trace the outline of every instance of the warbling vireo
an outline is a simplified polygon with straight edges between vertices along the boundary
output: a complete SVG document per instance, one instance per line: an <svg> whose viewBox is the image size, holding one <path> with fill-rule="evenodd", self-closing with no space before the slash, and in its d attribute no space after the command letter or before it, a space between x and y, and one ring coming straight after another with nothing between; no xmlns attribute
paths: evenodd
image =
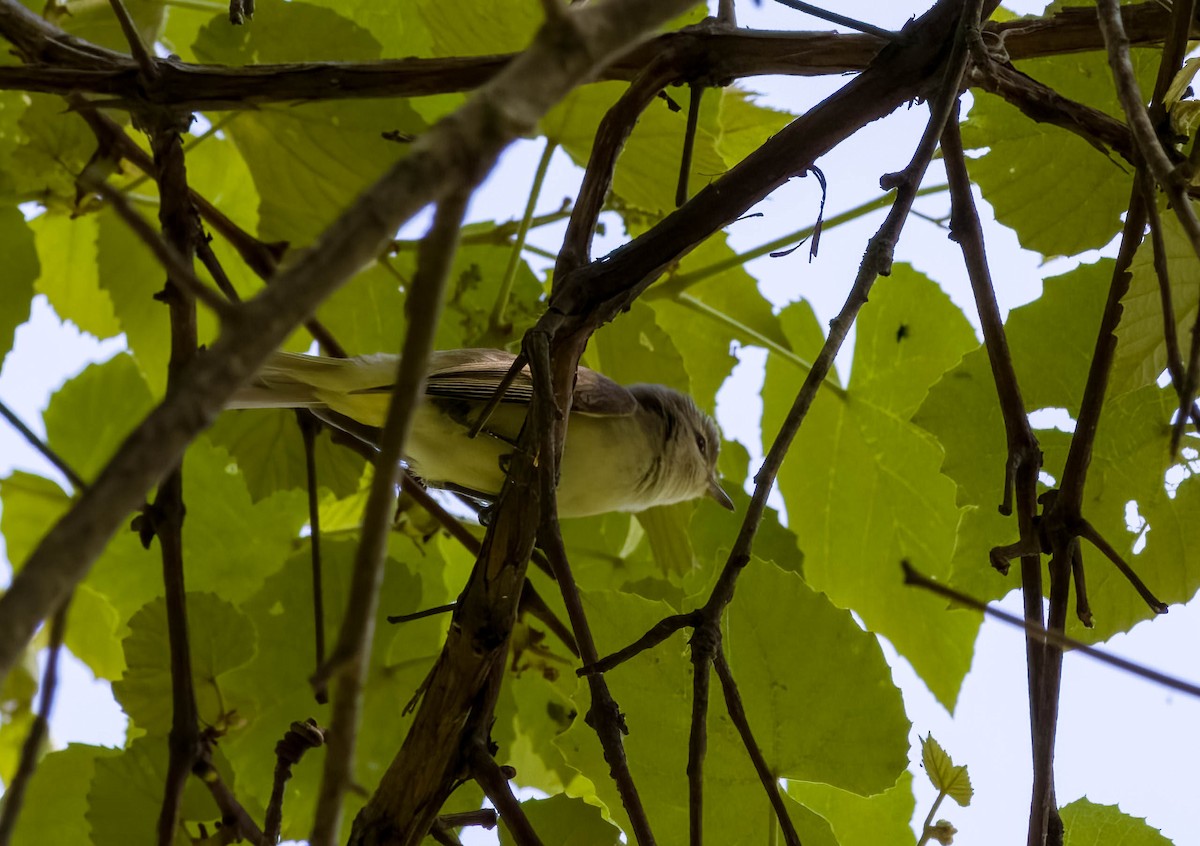
<svg viewBox="0 0 1200 846"><path fill-rule="evenodd" d="M558 512L563 517L585 516L612 511L637 511L708 495L731 511L734 504L720 486L715 469L720 435L715 423L687 396L662 385L640 384L624 387L592 370L580 366L564 446L558 492ZM424 402L417 408L406 450L412 471L430 483L494 498L505 480L501 457L512 452L533 391L527 368L518 375L478 436L469 438L469 431L514 361L514 355L490 348L435 351L430 357ZM382 427L399 357L385 354L339 359L279 352L271 357L251 384L236 393L229 408L308 407L319 412L326 409L369 427Z"/></svg>

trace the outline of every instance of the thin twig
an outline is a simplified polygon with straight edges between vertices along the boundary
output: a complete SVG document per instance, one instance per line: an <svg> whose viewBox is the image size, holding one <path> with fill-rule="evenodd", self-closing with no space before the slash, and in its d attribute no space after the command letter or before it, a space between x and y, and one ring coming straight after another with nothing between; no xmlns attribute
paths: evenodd
<svg viewBox="0 0 1200 846"><path fill-rule="evenodd" d="M347 604L338 640L328 661L317 670L313 680L317 695L333 677L337 685L327 739L328 747L311 842L316 846L332 846L340 830L343 796L352 779L356 739L362 710L362 688L366 678L391 518L395 504L398 468L424 386L428 361L444 302L444 291L457 248L459 231L470 192L460 189L441 199L418 259L418 267L405 305L408 327L380 441L380 450L367 501Z"/></svg>
<svg viewBox="0 0 1200 846"><path fill-rule="evenodd" d="M223 779L211 760L213 737L208 737L203 751L192 771L205 785L220 811L223 824L228 830L230 839L236 841L246 840L252 843L267 843L261 830L245 808L238 800ZM271 840L269 846L275 846L276 840Z"/></svg>
<svg viewBox="0 0 1200 846"><path fill-rule="evenodd" d="M320 427L319 420L302 408L296 410L296 419L301 433L305 456L306 480L310 531L309 535L313 620L315 638L314 647L315 659L314 668L319 669L325 661L325 625L320 513L317 472L315 453L316 437ZM324 688L316 690L317 703L323 704L328 700Z"/></svg>
<svg viewBox="0 0 1200 846"><path fill-rule="evenodd" d="M558 281L590 260L591 245L599 218L610 189L617 158L640 116L664 87L677 80L676 56L673 51L666 51L648 64L605 115L597 129L582 182L572 211L555 266L555 277Z"/></svg>
<svg viewBox="0 0 1200 846"><path fill-rule="evenodd" d="M688 757L686 768L688 784L689 842L693 846L704 846L703 826L704 766L707 750L707 723L710 681L709 665L720 650L720 631L712 627L699 626L695 629L689 642L693 667L692 709L689 728Z"/></svg>
<svg viewBox="0 0 1200 846"><path fill-rule="evenodd" d="M105 182L93 179L85 173L79 176L79 180L85 188L100 195L148 248L154 256L166 270L171 281L203 303L223 320L235 319L238 312L234 305L202 282L188 266L187 262L178 250L166 242L132 206L124 195Z"/></svg>
<svg viewBox="0 0 1200 846"><path fill-rule="evenodd" d="M1131 584L1139 595L1156 614L1166 614L1169 606L1159 600L1155 596L1130 566L1090 522L1084 520L1079 528L1079 535L1091 543L1112 562Z"/></svg>
<svg viewBox="0 0 1200 846"><path fill-rule="evenodd" d="M939 583L920 573L908 561L901 561L906 583L930 591L951 601L956 604L976 610L1025 631L1028 637L1053 645L1060 650L1070 650L1079 652L1099 661L1175 691L1200 699L1200 685L1148 668L1143 665L1116 656L1057 631L1031 625L1024 620L943 584Z"/></svg>
<svg viewBox="0 0 1200 846"><path fill-rule="evenodd" d="M157 79L159 74L155 59L141 37L136 24L122 0L110 0L110 4L119 22L123 34L130 48L131 54L138 66L142 75L146 81L151 83Z"/></svg>
<svg viewBox="0 0 1200 846"><path fill-rule="evenodd" d="M304 722L293 722L288 731L275 747L276 762L271 795L267 807L263 834L261 840L262 846L275 846L279 841L282 824L282 809L284 798L284 789L292 774L292 769L308 749L320 747L325 741L324 731L310 718Z"/></svg>
<svg viewBox="0 0 1200 846"><path fill-rule="evenodd" d="M32 723L23 743L17 767L6 787L3 803L0 803L0 846L9 846L22 808L26 792L43 752L43 747L48 733L50 716L57 688L58 676L58 664L65 635L66 624L70 603L70 598L54 613L48 637L46 665L39 687L39 703Z"/></svg>
<svg viewBox="0 0 1200 846"><path fill-rule="evenodd" d="M257 108L266 103L424 96L475 91L512 62L513 54L493 56L378 60L366 62L314 62L255 65L239 68L196 65L176 60L160 65L159 100L204 112ZM820 32L763 32L722 27L703 32L684 30L665 33L631 49L599 71L598 79L629 81L664 50L690 45L681 62L687 64L717 55L727 79L779 73L806 76L859 72L868 66L878 50L878 39L854 33ZM135 62L125 55L74 39L14 0L1 4L25 13L19 20L0 21L4 35L33 66L0 66L0 88L57 94L80 91L108 97L103 106L130 109L145 102ZM1066 8L1044 18L1021 18L1002 23L990 22L983 32L1003 43L1012 61L1103 48L1091 7ZM1167 22L1166 3L1146 2L1121 7L1128 34L1136 44L1160 45Z"/></svg>
<svg viewBox="0 0 1200 846"><path fill-rule="evenodd" d="M75 472L71 466L34 432L4 403L0 401L0 413L22 436L27 442L31 446L64 475L74 488L81 491L87 487L86 482Z"/></svg>
<svg viewBox="0 0 1200 846"><path fill-rule="evenodd" d="M772 773L760 746L755 739L737 686L723 649L719 649L714 657L713 665L722 687L728 713L743 742L783 831L785 841L791 846L799 846L800 840L786 808L776 775Z"/></svg>
<svg viewBox="0 0 1200 846"><path fill-rule="evenodd" d="M652 846L656 841L624 752L623 735L628 733L623 716L602 674L594 673L587 676L592 703L584 720L596 733L628 817L637 843L643 846ZM577 584L573 576L557 521L557 514L545 518L539 534L540 544L555 572L581 659L585 666L597 664L599 658ZM554 479L547 471L542 475Z"/></svg>
<svg viewBox="0 0 1200 846"><path fill-rule="evenodd" d="M1080 509L1117 343L1116 330L1122 314L1121 300L1128 290L1131 276L1129 268L1145 229L1147 216L1143 195L1135 179L1106 303L1102 317L1076 424L1058 491L1052 496L1043 495L1045 506L1040 526L1050 540L1050 598L1047 628L1061 632L1066 624L1076 527L1081 524ZM1036 846L1060 826L1054 794L1053 762L1061 679L1062 651L1053 643L1042 650L1041 683L1035 687L1037 721L1034 727L1034 795L1027 844Z"/></svg>
<svg viewBox="0 0 1200 846"><path fill-rule="evenodd" d="M534 212L557 144L548 138L537 167L524 212L517 230L509 258L489 320L489 326L492 331L499 333L505 325L505 317L513 285L520 266L520 261L527 235L534 217Z"/></svg>
<svg viewBox="0 0 1200 846"><path fill-rule="evenodd" d="M1167 195L1169 203L1181 225L1196 255L1200 259L1200 221L1187 195L1188 179L1169 158L1158 138L1143 100L1129 54L1130 43L1124 29L1118 0L1097 0L1098 17L1105 42L1119 100L1146 166ZM1193 335L1183 392L1171 439L1171 455L1176 454L1185 427L1190 417L1190 410L1200 379L1200 315L1198 315ZM1177 14L1184 14L1191 3L1180 3ZM1183 30L1185 39L1191 23L1188 18L1188 27Z"/></svg>
<svg viewBox="0 0 1200 846"><path fill-rule="evenodd" d="M210 236L202 232L197 239L196 248L197 256L213 278L219 290L230 303L240 303L241 298L228 276L211 246Z"/></svg>
<svg viewBox="0 0 1200 846"><path fill-rule="evenodd" d="M717 18L720 23L728 27L736 27L737 25L735 0L719 0Z"/></svg>
<svg viewBox="0 0 1200 846"><path fill-rule="evenodd" d="M149 548L153 536L159 539L166 608L172 699L172 717L168 740L169 757L157 830L157 842L162 846L174 843L186 782L206 751L200 734L190 651L182 534L186 510L183 497L182 462L181 456L160 484L154 502L143 509L138 527L144 547ZM159 299L167 303L170 332L170 352L167 377L167 394L175 393L198 351L195 293L183 279L195 278L191 268L199 227L195 209L191 202L181 136L191 117L166 110L145 111L140 119L147 128L153 159L153 171L160 195L159 216L163 239L178 258L178 273L170 273Z"/></svg>
<svg viewBox="0 0 1200 846"><path fill-rule="evenodd" d="M385 618L389 624L398 624L410 622L417 620L450 612L456 608L456 603L450 603L432 607L415 612L399 615L389 615Z"/></svg>
<svg viewBox="0 0 1200 846"><path fill-rule="evenodd" d="M705 87L698 83L692 83L689 87L689 106L680 161L675 200L676 207L682 206L687 200L689 192L688 186L693 157L699 117Z"/></svg>
<svg viewBox="0 0 1200 846"><path fill-rule="evenodd" d="M800 0L775 0L780 4L823 20L846 27L855 31L876 36L888 41L894 41L902 38L901 33L894 32L865 22L829 11Z"/></svg>
<svg viewBox="0 0 1200 846"><path fill-rule="evenodd" d="M1014 495L1019 539L1013 546L1024 551L1021 557L1021 581L1025 619L1029 625L1040 629L1043 625L1043 584L1040 549L1036 531L1038 475L1042 464L1042 454L1028 418L1013 364L987 261L982 229L974 202L956 113L943 132L942 147L952 198L951 237L960 244L980 319L1006 433L1007 453L1000 513L1012 514ZM1045 735L1041 710L1045 646L1040 642L1030 638L1026 644L1031 736L1035 739ZM1005 557L1001 571L1006 573L1009 559Z"/></svg>
<svg viewBox="0 0 1200 846"><path fill-rule="evenodd" d="M694 613L671 615L658 622L644 635L628 646L590 664L586 664L576 672L581 676L607 672L631 659L642 652L663 642L670 636L683 628L696 625L698 619Z"/></svg>
<svg viewBox="0 0 1200 846"><path fill-rule="evenodd" d="M509 784L509 780L514 773L499 766L489 753L483 743L476 743L470 761L471 774L498 812L500 820L508 830L517 846L542 846L542 841L530 823L520 803L516 798Z"/></svg>

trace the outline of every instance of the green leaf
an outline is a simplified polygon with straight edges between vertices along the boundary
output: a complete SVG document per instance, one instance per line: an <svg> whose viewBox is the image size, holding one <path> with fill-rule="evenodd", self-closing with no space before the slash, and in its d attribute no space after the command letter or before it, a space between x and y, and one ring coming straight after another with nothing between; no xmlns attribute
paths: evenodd
<svg viewBox="0 0 1200 846"><path fill-rule="evenodd" d="M46 296L60 317L73 323L81 330L102 339L119 334L121 329L114 312L111 297L100 287L97 270L97 221L91 216L73 219L61 214L47 212L29 222L35 236L41 271L34 290Z"/></svg>
<svg viewBox="0 0 1200 846"><path fill-rule="evenodd" d="M922 741L922 765L933 786L941 793L949 796L962 807L967 807L974 795L967 767L963 765L954 765L951 758L929 733Z"/></svg>
<svg viewBox="0 0 1200 846"><path fill-rule="evenodd" d="M383 263L376 263L359 273L324 303L317 314L320 320L349 352L356 354L400 351L407 325L404 314L405 295L402 289L402 277L388 267L405 267L404 283L411 280L411 262L388 259L388 266Z"/></svg>
<svg viewBox="0 0 1200 846"><path fill-rule="evenodd" d="M596 333L592 345L599 357L598 369L622 385L640 382L663 384L684 392L690 392L690 379L683 360L674 345L674 339L656 324L656 311L639 302L634 302L628 313L619 320L609 323Z"/></svg>
<svg viewBox="0 0 1200 846"><path fill-rule="evenodd" d="M157 819L161 808L168 760L166 736L138 738L117 755L98 757L94 764L94 776L87 794L88 808L86 815L92 834L90 842L96 846L126 846L131 843L148 842L153 838ZM180 811L180 824L172 841L175 846L187 846L192 842L186 829L196 832L198 823L213 831L222 814L200 779L190 778L185 783ZM235 785L227 775L225 780L228 787L235 790Z"/></svg>
<svg viewBox="0 0 1200 846"><path fill-rule="evenodd" d="M29 318L35 280L39 278L40 270L33 234L20 211L15 208L0 208L0 255L4 256L5 265L3 295L0 299L0 366L12 347L16 329Z"/></svg>
<svg viewBox="0 0 1200 846"><path fill-rule="evenodd" d="M1083 514L1134 568L1163 602L1186 602L1200 587L1200 562L1193 551L1198 531L1188 516L1200 489L1185 467L1177 491L1166 492L1168 424L1177 404L1172 390L1149 386L1105 400L1086 486ZM980 599L999 597L1016 583L999 577L987 564L988 549L1017 540L1015 518L1003 518L997 513L1007 457L1004 430L985 353L981 349L967 356L935 386L915 419L941 441L947 457L942 470L958 484L958 503L967 508L955 550L953 584ZM1027 409L1064 408L1074 416L1078 411L1113 265L1106 260L1046 281L1043 297L1010 313L1007 330L1013 362ZM1069 633L1092 643L1154 615L1098 551L1083 544L1089 595L1097 628L1087 630L1072 618ZM1070 437L1055 430L1037 431L1044 455L1044 469L1053 479L1061 479ZM1130 532L1125 518L1131 503L1149 524L1143 551L1133 555L1142 528Z"/></svg>
<svg viewBox="0 0 1200 846"><path fill-rule="evenodd" d="M129 53L129 44L119 20L110 7L99 4L74 3L48 7L45 14L53 23L74 36L125 54ZM162 23L167 4L159 0L124 0L124 4L144 44L153 45Z"/></svg>
<svg viewBox="0 0 1200 846"><path fill-rule="evenodd" d="M675 110L664 101L655 101L642 113L617 162L612 188L617 204L657 218L675 208L675 197L687 120L688 96L686 89L674 88L667 93L682 108ZM790 121L793 116L753 104L742 90L709 88L704 92L689 174L689 195L695 194ZM577 164L586 166L599 122L626 89L625 83L601 82L576 90L543 118L542 128L547 137L563 146Z"/></svg>
<svg viewBox="0 0 1200 846"><path fill-rule="evenodd" d="M969 148L988 148L985 154L969 161L970 174L995 212L997 220L1015 230L1023 246L1049 256L1074 254L1104 246L1121 228L1121 217L1129 202L1132 168L1116 155L1107 156L1070 131L1035 122L996 96L978 92L964 128L964 144ZM1067 97L1102 110L1124 122L1104 53L1091 51L1023 61L1019 69ZM1131 54L1145 93L1150 91L1159 57L1158 51L1136 50Z"/></svg>
<svg viewBox="0 0 1200 846"><path fill-rule="evenodd" d="M1164 321L1159 282L1153 266L1153 251L1150 238L1146 238L1130 266L1132 276L1129 289L1122 301L1123 313L1116 333L1119 340L1111 377L1110 391L1119 393L1154 384L1167 365ZM1178 337L1185 368L1191 334L1200 304L1200 270L1194 249L1173 212L1168 209L1160 209L1166 264Z"/></svg>
<svg viewBox="0 0 1200 846"><path fill-rule="evenodd" d="M17 470L0 482L0 530L3 534L7 550L7 558L18 571L46 532L65 511L70 503L70 498L55 482L23 471Z"/></svg>
<svg viewBox="0 0 1200 846"><path fill-rule="evenodd" d="M253 503L234 462L225 451L214 446L203 437L194 442L186 454L183 467L184 499L188 509L183 528L183 550L190 591L212 592L236 605L259 590L265 578L278 571L299 542L299 530L306 520L305 496L297 491L283 491ZM90 572L87 583L110 602L126 622L142 607L162 593L158 548L144 551L133 531L118 534Z"/></svg>
<svg viewBox="0 0 1200 846"><path fill-rule="evenodd" d="M64 385L54 394L44 415L48 444L85 480L95 478L128 434L152 408L153 401L133 359L128 354L119 354L106 362L91 365Z"/></svg>
<svg viewBox="0 0 1200 846"><path fill-rule="evenodd" d="M165 394L170 346L170 330L168 305L154 296L164 290L166 277L162 266L132 229L111 210L107 209L93 217L97 228L96 256L99 286L109 298L131 354L152 394L159 397Z"/></svg>
<svg viewBox="0 0 1200 846"><path fill-rule="evenodd" d="M963 611L947 611L944 602L902 585L898 562L907 557L925 571L948 577L959 517L953 483L939 472L943 457L939 443L907 419L934 379L976 341L963 316L933 284L914 272L897 267L894 276L879 280L859 319L852 378L847 397L818 393L778 478L792 529L803 543L805 579L839 606L855 609L870 630L888 637L944 705L951 708L969 664L979 617ZM796 370L772 356L764 388L763 432L776 432L802 380ZM801 303L784 311L780 317L798 355L807 357L820 331L810 309Z"/></svg>
<svg viewBox="0 0 1200 846"><path fill-rule="evenodd" d="M258 703L255 710L242 713L245 725L233 728L220 744L243 787L241 796L265 806L269 798L275 761L274 748L294 719L311 716L322 725L329 725L329 705L316 705L309 679L314 667L313 646L315 637L309 553L306 548L293 555L279 571L262 579L258 591L240 606L257 627L257 652L251 661L222 678L221 692L232 701ZM365 688L355 772L357 783L374 786L401 744L412 718L400 712L418 690L442 644L445 620L428 618L393 627L382 622L375 628L369 677ZM379 614L401 614L450 601L441 582L440 540L422 548L400 538L403 561L393 557L385 564ZM321 776L321 752L310 752L292 772L283 832L285 839L302 839L310 833ZM330 640L340 625L349 586L356 544L326 540L322 543L326 628ZM364 798L353 798L346 810L346 833Z"/></svg>
<svg viewBox="0 0 1200 846"><path fill-rule="evenodd" d="M942 471L956 481L958 505L966 507L955 550L953 584L980 599L999 597L1016 586L1015 580L1002 578L988 565L988 549L1017 540L1016 519L999 515L1007 455L1007 442L987 353L982 347L968 354L933 387L914 420L938 439L946 453ZM1113 264L1106 260L1045 280L1042 298L1011 311L1005 326L1014 367L1026 409L1065 408L1072 416L1077 415ZM1061 433L1037 432L1045 447ZM1061 468L1047 464L1047 471L1056 478Z"/></svg>
<svg viewBox="0 0 1200 846"><path fill-rule="evenodd" d="M60 97L42 94L21 94L24 108L20 110L16 132L17 144L11 155L11 191L22 200L33 197L52 210L55 217L75 209L76 188L75 179L83 170L97 147L95 136L82 118L68 109ZM53 258L53 253L42 252L39 240L39 250L44 264ZM103 9L104 13L112 18L111 10Z"/></svg>
<svg viewBox="0 0 1200 846"><path fill-rule="evenodd" d="M289 410L249 410L223 414L208 435L213 443L227 449L236 462L252 498L257 502L277 491L292 489L307 490L308 484L303 440L295 413ZM317 483L340 497L351 495L358 490L365 462L358 454L347 448L333 444L328 430L322 428L314 442Z"/></svg>
<svg viewBox="0 0 1200 846"><path fill-rule="evenodd" d="M224 727L242 711L251 710L235 699L223 694L224 675L252 660L255 652L255 630L250 618L226 601L210 593L189 593L187 597L188 642L192 669L193 686L199 717L205 725ZM130 635L123 642L126 665L122 678L113 683L113 694L134 724L149 733L165 735L171 729L172 711L171 665L166 601L159 597L142 608L129 622Z"/></svg>
<svg viewBox="0 0 1200 846"><path fill-rule="evenodd" d="M259 234L267 241L284 240L297 247L311 242L354 199L405 152L403 146L385 139L382 134L396 130L418 136L427 125L403 100L350 101L303 104L264 104L255 111L243 113L225 128L242 153L261 197ZM269 1L257 3L254 27L231 27L220 16L202 29L193 47L197 58L209 63L235 65L332 59L342 61L379 59L380 43L368 32L335 11L300 2ZM287 39L269 35L286 30Z"/></svg>
<svg viewBox="0 0 1200 846"><path fill-rule="evenodd" d="M451 278L453 285L448 294L445 313L436 340L437 347L443 349L461 347L509 347L518 342L528 328L532 327L544 310L543 285L524 261L520 261L505 313L506 326L491 327L491 315L511 250L509 246L481 244L461 247L456 256Z"/></svg>
<svg viewBox="0 0 1200 846"><path fill-rule="evenodd" d="M125 667L125 659L120 636L124 629L124 622L117 610L105 597L84 583L76 587L72 597L64 642L74 656L84 663L98 678L112 680L119 678Z"/></svg>
<svg viewBox="0 0 1200 846"><path fill-rule="evenodd" d="M543 800L533 800L522 803L522 809L544 846L617 846L621 841L621 831L603 818L600 809L581 800L560 795ZM515 843L504 824L499 825L500 841L503 846L511 846Z"/></svg>
<svg viewBox="0 0 1200 846"><path fill-rule="evenodd" d="M1083 797L1060 810L1064 829L1064 846L1105 846L1118 843L1122 846L1170 846L1171 842L1143 819L1130 816L1121 812L1117 806L1096 804Z"/></svg>
<svg viewBox="0 0 1200 846"><path fill-rule="evenodd" d="M1112 400L1105 405L1095 443L1083 505L1083 515L1139 575L1160 600L1169 604L1188 602L1200 587L1200 523L1193 518L1200 506L1200 480L1184 464L1182 481L1169 493L1164 487L1164 478L1172 462L1168 459L1169 421L1178 404L1173 390L1148 387ZM1093 643L1132 628L1136 623L1156 616L1113 565L1089 543L1080 543L1087 574L1087 588L1096 627L1087 630L1072 615L1067 630L1071 636ZM1058 479L1067 454L1064 444L1045 447L1047 469ZM1145 547L1134 554L1144 527L1131 528L1127 521L1130 502L1147 525L1144 536Z"/></svg>
<svg viewBox="0 0 1200 846"><path fill-rule="evenodd" d="M911 827L915 803L912 790L912 775L907 771L901 774L895 786L882 793L866 797L825 785L788 780L787 793L829 822L840 846L911 846L916 842Z"/></svg>
<svg viewBox="0 0 1200 846"><path fill-rule="evenodd" d="M88 792L98 763L121 755L120 751L71 743L67 748L50 753L41 760L30 783L22 811L18 819L13 839L13 846L43 846L47 844L93 844L92 829L86 816L88 805ZM153 832L149 828L142 839L147 839Z"/></svg>
<svg viewBox="0 0 1200 846"><path fill-rule="evenodd" d="M829 783L867 794L889 788L906 765L908 721L877 642L855 624L848 612L837 610L795 575L754 559L740 577L737 596L730 608L724 644L753 732L773 774ZM644 798L657 835L665 842L685 841L687 826L685 766L692 683L686 633L680 632L609 674L608 679L631 730L625 747L636 782L658 787ZM714 674L708 717L707 791L721 800L705 804L705 832L715 843L766 843L770 807L724 706L720 685ZM674 609L627 595L592 591L583 600L602 654L629 644ZM600 799L623 828L628 828L593 732L578 720L557 742L570 763L591 780ZM587 701L577 701L577 711L585 713Z"/></svg>
<svg viewBox="0 0 1200 846"><path fill-rule="evenodd" d="M417 0L412 11L423 21L432 43L432 56L472 56L519 52L527 47L544 20L542 9L537 3L522 2L508 3L502 5L476 0L466 0L452 5L430 0Z"/></svg>
<svg viewBox="0 0 1200 846"><path fill-rule="evenodd" d="M25 660L16 665L0 687L0 781L9 786L17 769L28 734L34 722L33 703L39 687L36 662L32 660L34 650L26 648Z"/></svg>

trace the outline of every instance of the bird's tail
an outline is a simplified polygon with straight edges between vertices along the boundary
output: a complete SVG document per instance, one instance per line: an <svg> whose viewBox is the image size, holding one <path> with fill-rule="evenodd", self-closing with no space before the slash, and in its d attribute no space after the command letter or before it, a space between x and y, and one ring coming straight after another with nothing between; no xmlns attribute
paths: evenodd
<svg viewBox="0 0 1200 846"><path fill-rule="evenodd" d="M394 370L394 356L364 356L346 359L340 359L280 352L272 354L251 382L239 389L227 405L229 409L310 407L326 405L331 394L343 394L375 387L380 383L386 384Z"/></svg>

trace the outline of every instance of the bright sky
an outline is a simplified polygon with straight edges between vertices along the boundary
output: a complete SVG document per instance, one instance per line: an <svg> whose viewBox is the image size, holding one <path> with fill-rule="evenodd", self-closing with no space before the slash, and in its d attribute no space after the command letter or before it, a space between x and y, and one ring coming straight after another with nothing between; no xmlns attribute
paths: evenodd
<svg viewBox="0 0 1200 846"><path fill-rule="evenodd" d="M1067 655L1057 750L1057 783L1060 805L1085 796L1147 820L1180 846L1200 846L1200 807L1193 792L1200 781L1200 703L1079 656ZM955 715L947 714L893 650L887 650L912 723L915 761L917 736L932 732L957 763L968 765L976 796L968 809L945 802L938 813L959 828L959 843L1019 843L1024 841L1030 789L1029 738L1023 641L1019 632L990 621L984 624ZM90 362L106 358L121 348L119 340L100 344L58 321L40 298L31 323L22 328L0 374L0 397L38 432L50 392ZM783 259L762 258L749 266L776 305L808 298L823 322L835 315L854 276L866 242L883 216L881 212L824 234L818 259L810 264L803 249ZM828 217L878 196L878 176L905 166L928 114L919 106L872 125L818 163L829 180ZM124 740L124 720L105 683L96 683L80 663L67 662L52 728L56 745L74 741L118 745ZM1106 650L1192 680L1200 679L1200 661L1191 645L1200 642L1200 616L1192 603L1107 643ZM897 248L897 257L934 278L977 325L959 249L934 224L912 217ZM1012 233L988 221L984 233L1003 311L1039 296L1042 279L1074 266L1063 260L1040 265L1040 256L1021 250ZM742 221L728 228L735 249L747 250L811 223L819 201L815 179L795 180L757 208L765 216ZM757 424L764 352L741 350L742 364L720 398L718 416L727 436L742 441L754 457L762 454ZM505 155L499 173L472 202L472 218L505 219L518 215L537 163L541 142L522 142ZM833 79L753 79L745 86L764 95L766 103L797 112L837 89L845 80ZM741 25L766 28L827 30L833 27L768 2L738 4ZM895 29L928 4L913 0L886 4L864 0L838 0L837 12ZM0 477L16 467L54 476L54 472L6 426L0 426ZM580 172L560 153L555 158L537 211L552 211L577 188ZM936 795L915 763L918 823ZM561 228L548 227L532 233L530 242L553 251L561 238ZM935 197L918 201L917 208L938 218L948 212L948 199ZM1037 2L1009 3L1018 12L1040 12ZM1013 593L1003 606L1019 615L1019 599ZM936 161L926 184L940 180ZM464 843L487 843L495 840L464 838Z"/></svg>

